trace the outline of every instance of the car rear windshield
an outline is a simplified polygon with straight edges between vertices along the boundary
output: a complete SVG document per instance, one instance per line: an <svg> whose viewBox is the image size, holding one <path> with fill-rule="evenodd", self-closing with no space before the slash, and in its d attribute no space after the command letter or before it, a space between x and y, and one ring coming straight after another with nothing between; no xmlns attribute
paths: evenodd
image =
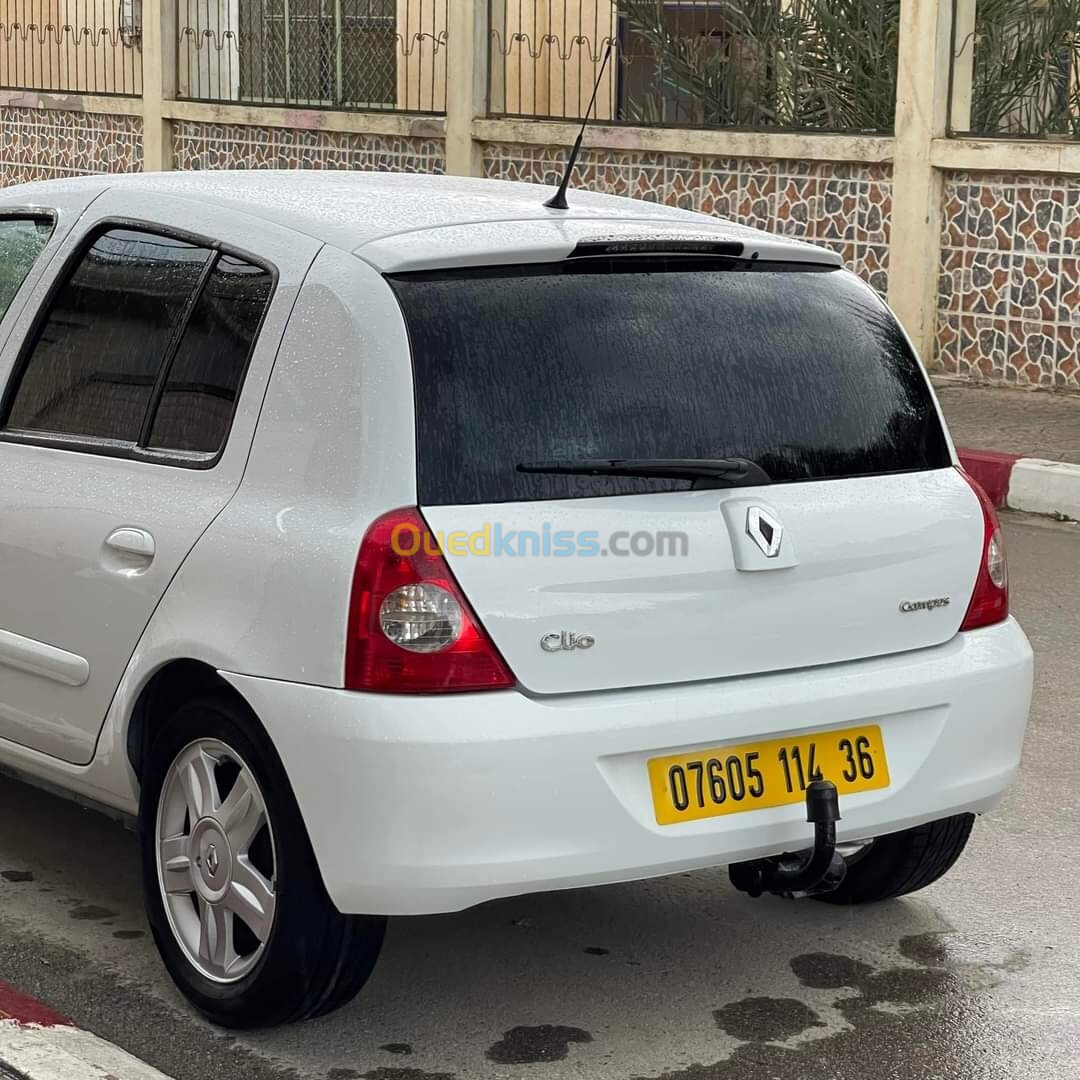
<svg viewBox="0 0 1080 1080"><path fill-rule="evenodd" d="M842 270L731 260L643 260L624 258L571 259L561 263L391 275L390 280L404 312L412 348L416 398L419 496L422 505L456 505L598 496L687 489L691 481L521 473L518 463L587 458L750 458L778 482L812 481L949 467L949 451L926 380L897 323L874 292Z"/></svg>

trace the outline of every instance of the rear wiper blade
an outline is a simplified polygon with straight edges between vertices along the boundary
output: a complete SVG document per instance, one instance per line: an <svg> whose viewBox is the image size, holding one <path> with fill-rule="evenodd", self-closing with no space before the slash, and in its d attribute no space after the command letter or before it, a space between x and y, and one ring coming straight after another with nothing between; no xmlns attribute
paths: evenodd
<svg viewBox="0 0 1080 1080"><path fill-rule="evenodd" d="M717 459L672 459L660 458L614 459L589 458L525 462L517 464L517 471L525 473L615 476L693 480L695 488L766 485L772 482L768 473L755 462L743 457L728 457Z"/></svg>

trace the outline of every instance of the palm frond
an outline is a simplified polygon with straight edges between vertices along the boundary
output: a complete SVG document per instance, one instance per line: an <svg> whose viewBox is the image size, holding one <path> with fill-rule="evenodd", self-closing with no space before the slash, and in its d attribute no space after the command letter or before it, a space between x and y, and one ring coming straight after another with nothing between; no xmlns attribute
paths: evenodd
<svg viewBox="0 0 1080 1080"><path fill-rule="evenodd" d="M777 127L839 131L890 131L894 123L901 0L711 0L707 5L709 31L682 29L680 18L671 19L672 6L657 0L611 0L631 39L649 54L633 61L651 65L651 92L627 103L628 118L646 122L685 122L688 117L710 126ZM978 0L974 40L957 42L957 51L973 48L972 129L980 132L1080 136L1080 0ZM674 10L697 17L704 10L701 3L688 3Z"/></svg>

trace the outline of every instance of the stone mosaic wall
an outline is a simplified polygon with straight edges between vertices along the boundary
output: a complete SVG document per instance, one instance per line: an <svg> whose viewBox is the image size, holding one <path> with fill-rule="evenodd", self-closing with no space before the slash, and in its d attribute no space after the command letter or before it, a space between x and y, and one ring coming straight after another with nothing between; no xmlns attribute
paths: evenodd
<svg viewBox="0 0 1080 1080"><path fill-rule="evenodd" d="M23 182L84 174L140 171L142 167L142 120L136 117L0 106L0 187Z"/></svg>
<svg viewBox="0 0 1080 1080"><path fill-rule="evenodd" d="M271 168L351 169L406 172L445 173L445 149L442 140L409 137L192 122L177 122L173 129L175 168L180 169Z"/></svg>
<svg viewBox="0 0 1080 1080"><path fill-rule="evenodd" d="M884 164L850 164L788 160L714 158L642 152L600 151L583 151L575 173L575 183L589 189L661 202L724 217L818 243L839 251L848 265L884 294L888 283L888 254L892 193L891 166ZM563 171L566 150L559 147L540 147L505 144L487 144L484 156L485 176L557 185Z"/></svg>
<svg viewBox="0 0 1080 1080"><path fill-rule="evenodd" d="M1080 389L1080 177L951 173L946 177L938 300L936 366L941 370L979 380Z"/></svg>

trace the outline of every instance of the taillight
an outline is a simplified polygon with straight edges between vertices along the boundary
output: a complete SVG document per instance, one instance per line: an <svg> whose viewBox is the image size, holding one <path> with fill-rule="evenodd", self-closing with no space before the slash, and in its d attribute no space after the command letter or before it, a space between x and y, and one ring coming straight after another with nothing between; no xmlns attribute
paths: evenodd
<svg viewBox="0 0 1080 1080"><path fill-rule="evenodd" d="M1009 614L1008 579L1004 540L997 514L991 501L981 486L961 469L959 470L978 498L982 510L984 526L981 559L974 589L961 629L970 630L991 625L1003 621Z"/></svg>
<svg viewBox="0 0 1080 1080"><path fill-rule="evenodd" d="M406 507L383 515L373 523L362 540L353 579L345 663L346 689L394 693L436 693L513 687L514 677L467 602L418 510Z"/></svg>

